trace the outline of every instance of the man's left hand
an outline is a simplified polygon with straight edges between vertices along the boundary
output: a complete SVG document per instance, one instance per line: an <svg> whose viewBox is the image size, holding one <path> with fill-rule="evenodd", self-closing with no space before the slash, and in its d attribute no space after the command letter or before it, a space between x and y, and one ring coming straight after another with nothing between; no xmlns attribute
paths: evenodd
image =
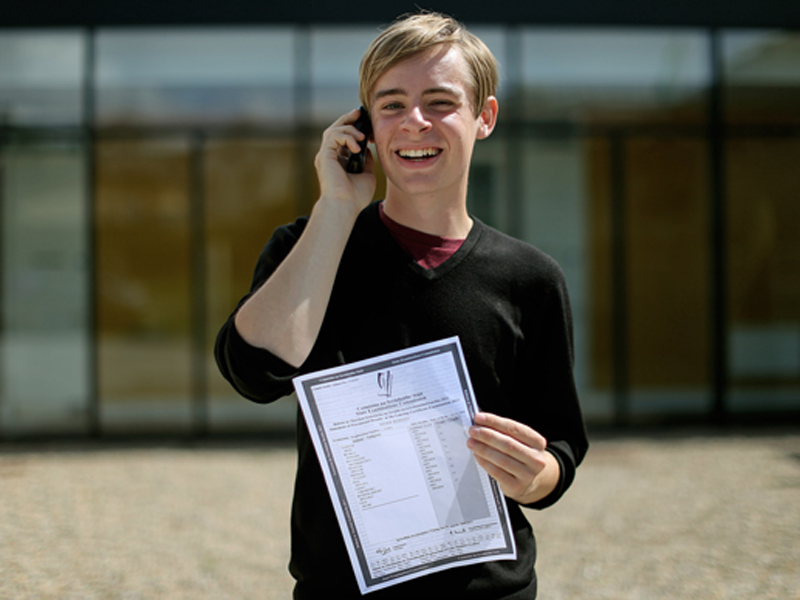
<svg viewBox="0 0 800 600"><path fill-rule="evenodd" d="M540 434L531 428L517 421L488 413L482 412L475 415L474 425L470 427L468 444L478 463L496 481L506 496L522 504L533 503L547 496L557 485L560 473L560 467L554 456L546 450L547 440Z"/></svg>

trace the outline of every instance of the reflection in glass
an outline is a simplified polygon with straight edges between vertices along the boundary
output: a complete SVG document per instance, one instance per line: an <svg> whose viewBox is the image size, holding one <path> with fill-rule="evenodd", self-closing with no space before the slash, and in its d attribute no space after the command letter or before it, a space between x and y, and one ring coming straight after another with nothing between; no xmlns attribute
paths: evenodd
<svg viewBox="0 0 800 600"><path fill-rule="evenodd" d="M220 375L212 355L213 343L219 328L250 288L257 258L275 228L296 219L297 181L297 141L289 139L223 139L210 141L204 146L205 218L205 245L207 272L207 315L206 366L212 430L274 426L292 426L295 418L294 406L281 404L267 407L250 402L240 397Z"/></svg>
<svg viewBox="0 0 800 600"><path fill-rule="evenodd" d="M188 145L181 140L100 140L97 147L96 254L99 394L104 431L145 427L149 429L184 429L190 426L191 368L190 326L191 322L189 223L189 192Z"/></svg>
<svg viewBox="0 0 800 600"><path fill-rule="evenodd" d="M708 407L709 361L708 338L708 294L709 250L706 242L708 230L708 199L707 147L704 140L687 138L675 139L642 138L629 140L625 149L626 172L627 259L629 326L629 365L630 383L639 393L634 402L640 402L642 410L667 412L669 406L659 405L666 400L674 408L684 402L690 403L679 408L703 413Z"/></svg>
<svg viewBox="0 0 800 600"><path fill-rule="evenodd" d="M90 358L88 324L88 242L85 197L86 192L84 147L76 142L66 141L62 143L10 144L1 148L2 180L0 184L0 241L2 308L0 328L0 434L56 432L63 433L86 432L88 428Z"/></svg>
<svg viewBox="0 0 800 600"><path fill-rule="evenodd" d="M590 147L591 175L586 179L590 187L587 213L592 246L590 283L591 337L588 344L592 354L592 372L596 385L623 385L617 392L626 394L624 410L636 414L704 413L709 407L708 290L709 252L707 241L708 223L708 198L707 147L704 140L680 137L656 138L630 138L594 139ZM615 249L622 243L622 257Z"/></svg>
<svg viewBox="0 0 800 600"><path fill-rule="evenodd" d="M481 26L467 23L468 28L484 42L498 61L499 83L497 96L501 104L507 97L507 92L506 85L508 78L508 42L505 28L497 26L485 25Z"/></svg>
<svg viewBox="0 0 800 600"><path fill-rule="evenodd" d="M797 175L797 167L800 163L800 139L743 138L729 141L726 148L728 164L728 228L730 345L729 350L734 409L759 410L796 407L800 394L800 202L800 179Z"/></svg>
<svg viewBox="0 0 800 600"><path fill-rule="evenodd" d="M81 125L83 109L82 93L84 78L84 38L82 34L69 32L29 32L0 30L0 125L21 126L50 126Z"/></svg>
<svg viewBox="0 0 800 600"><path fill-rule="evenodd" d="M359 86L359 67L361 59L369 44L376 35L377 27L359 27L357 28L314 28L311 33L311 66L312 122L325 127L342 114L359 106L358 92Z"/></svg>
<svg viewBox="0 0 800 600"><path fill-rule="evenodd" d="M590 389L595 396L601 390L608 394L606 416L611 415L610 397L615 381L614 372L618 358L614 356L615 338L614 310L617 291L614 287L614 236L615 232L614 217L614 203L619 201L614 197L618 192L618 186L614 180L619 174L615 168L616 158L611 155L619 152L619 141L600 137L587 137L585 141L585 159L587 166L585 181L587 198L583 214L586 222L588 254L586 279L584 284L589 288L585 298L587 331L584 335L584 352L588 355L586 370Z"/></svg>
<svg viewBox="0 0 800 600"><path fill-rule="evenodd" d="M590 414L605 413L608 409L608 397L603 388L592 379L589 368L591 364L589 312L589 298L596 298L587 288L590 277L590 241L585 213L590 203L588 195L590 190L588 178L592 168L587 151L587 141L576 136L554 139L530 139L523 145L522 185L525 195L525 203L516 218L522 221L524 238L554 258L559 264L565 276L572 306L576 357L575 376L584 408Z"/></svg>
<svg viewBox="0 0 800 600"><path fill-rule="evenodd" d="M357 104L359 61L378 26L142 29L102 29L95 33L95 77L99 125L95 182L86 183L87 150L78 140L52 141L51 126L82 126L89 33L72 31L1 31L0 41L0 247L1 273L0 432L86 430L92 385L88 314L89 265L96 264L98 386L104 431L169 429L188 431L207 415L211 429L282 426L293 420L293 406L262 408L238 397L220 377L210 355L214 334L249 286L256 257L274 228L309 210L317 194L313 158L320 140L317 131L285 131L309 122L320 129ZM632 412L696 412L708 409L710 249L708 104L711 56L710 32L682 29L512 28L471 25L501 60L500 123L492 138L477 145L470 178L470 208L477 217L539 246L559 260L569 284L575 317L576 377L590 418L612 416L614 387L623 381ZM794 31L722 31L725 202L728 270L728 362L732 410L797 408L800 395L800 191L796 174L800 159L800 34ZM95 185L96 249L90 257L87 204ZM20 141L18 127L32 128L38 142Z"/></svg>
<svg viewBox="0 0 800 600"><path fill-rule="evenodd" d="M705 119L705 90L709 84L710 75L707 38L702 32L676 30L651 32L636 30L578 30L538 29L525 31L522 41L522 72L526 117L537 120L589 123L626 122L630 123L663 122L700 123Z"/></svg>
<svg viewBox="0 0 800 600"><path fill-rule="evenodd" d="M759 123L779 125L797 125L800 121L800 33L775 31L730 31L723 34L724 80L726 86L725 105L727 119L732 123Z"/></svg>
<svg viewBox="0 0 800 600"><path fill-rule="evenodd" d="M294 37L290 29L268 28L247 28L227 29L149 30L101 30L97 35L97 49L98 123L105 125L135 125L222 124L230 126L265 125L287 125L293 121Z"/></svg>

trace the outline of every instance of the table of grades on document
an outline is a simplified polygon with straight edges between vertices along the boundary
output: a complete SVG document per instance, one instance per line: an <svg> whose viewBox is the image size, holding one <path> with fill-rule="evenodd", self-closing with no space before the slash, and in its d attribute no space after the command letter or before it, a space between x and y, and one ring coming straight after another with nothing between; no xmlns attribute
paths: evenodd
<svg viewBox="0 0 800 600"><path fill-rule="evenodd" d="M516 550L503 498L495 483L479 468L466 444L468 428L477 409L458 338L448 339L297 378L295 388L322 467L362 594L446 568L485 561L516 558Z"/></svg>

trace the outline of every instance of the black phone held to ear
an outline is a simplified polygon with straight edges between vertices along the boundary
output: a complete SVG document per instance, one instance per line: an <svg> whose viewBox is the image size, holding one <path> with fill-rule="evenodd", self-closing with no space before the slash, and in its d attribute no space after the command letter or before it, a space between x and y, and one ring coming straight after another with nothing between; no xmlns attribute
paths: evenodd
<svg viewBox="0 0 800 600"><path fill-rule="evenodd" d="M359 142L361 150L359 152L351 154L346 163L345 170L350 173L362 173L365 161L368 140L371 134L371 123L366 109L362 106L360 109L360 114L354 125L357 129L365 134L364 140Z"/></svg>

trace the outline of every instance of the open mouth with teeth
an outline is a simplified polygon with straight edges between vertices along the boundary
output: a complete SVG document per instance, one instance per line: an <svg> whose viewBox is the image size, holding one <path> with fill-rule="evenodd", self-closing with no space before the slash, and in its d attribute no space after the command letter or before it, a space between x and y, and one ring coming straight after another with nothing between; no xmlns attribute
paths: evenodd
<svg viewBox="0 0 800 600"><path fill-rule="evenodd" d="M443 151L438 148L426 148L424 149L406 149L398 150L397 153L403 159L414 161L422 161L437 156Z"/></svg>

